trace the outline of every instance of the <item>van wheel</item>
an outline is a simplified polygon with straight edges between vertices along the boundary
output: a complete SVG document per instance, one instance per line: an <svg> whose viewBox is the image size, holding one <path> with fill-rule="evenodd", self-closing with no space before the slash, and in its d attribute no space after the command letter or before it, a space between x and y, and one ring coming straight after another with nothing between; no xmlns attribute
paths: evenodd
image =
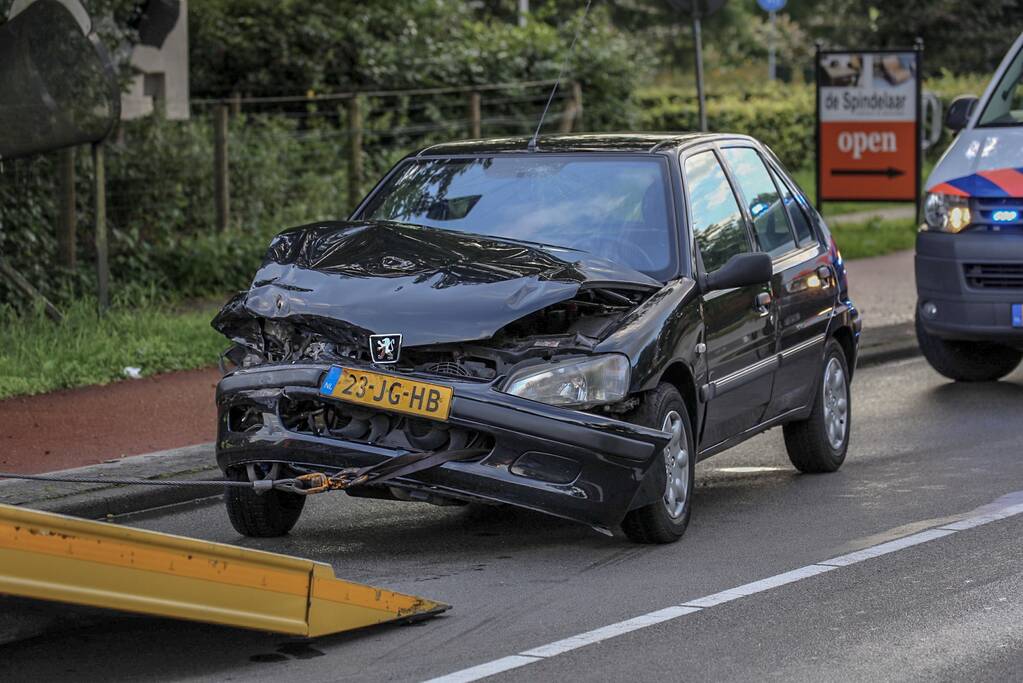
<svg viewBox="0 0 1023 683"><path fill-rule="evenodd" d="M784 424L783 433L787 452L793 467L804 473L823 473L837 471L844 461L848 446L851 423L851 399L847 361L841 345L833 339L827 343L821 371L815 389L813 409L807 419Z"/></svg>
<svg viewBox="0 0 1023 683"><path fill-rule="evenodd" d="M931 367L944 376L957 382L978 382L998 380L1015 370L1023 359L1023 352L1012 348L989 342L979 342L946 340L928 333L922 324L918 315L916 319L916 333L920 349Z"/></svg>
<svg viewBox="0 0 1023 683"><path fill-rule="evenodd" d="M696 459L693 432L688 412L677 389L668 383L660 383L626 419L630 422L672 433L672 438L660 455L660 463L653 466L663 468L665 485L661 500L628 513L620 526L628 539L638 543L668 543L677 541L684 533L690 520ZM652 469L646 476L660 475Z"/></svg>
<svg viewBox="0 0 1023 683"><path fill-rule="evenodd" d="M233 527L240 534L251 537L274 537L286 535L297 522L305 505L306 496L275 490L258 493L249 488L230 487L226 489L225 499L228 516ZM268 468L259 464L254 464L228 471L228 478L234 481L251 481L257 479L279 479L279 465L275 464Z"/></svg>

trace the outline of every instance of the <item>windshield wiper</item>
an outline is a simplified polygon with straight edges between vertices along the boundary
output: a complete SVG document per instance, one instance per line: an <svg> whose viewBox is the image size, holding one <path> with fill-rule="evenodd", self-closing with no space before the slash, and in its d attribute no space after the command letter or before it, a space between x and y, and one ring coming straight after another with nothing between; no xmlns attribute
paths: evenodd
<svg viewBox="0 0 1023 683"><path fill-rule="evenodd" d="M532 245L548 248L562 249L582 253L590 253L578 248L522 239L495 235L490 235L460 230L454 230L427 225L420 226L431 229L448 230L471 236L523 244Z"/></svg>

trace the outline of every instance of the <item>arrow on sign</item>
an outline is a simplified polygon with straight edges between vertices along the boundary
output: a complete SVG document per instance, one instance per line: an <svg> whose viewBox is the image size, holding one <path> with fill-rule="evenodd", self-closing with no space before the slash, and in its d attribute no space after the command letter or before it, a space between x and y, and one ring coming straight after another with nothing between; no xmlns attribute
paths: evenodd
<svg viewBox="0 0 1023 683"><path fill-rule="evenodd" d="M831 169L831 175L879 175L891 178L897 177L906 174L903 170L889 166L887 169Z"/></svg>

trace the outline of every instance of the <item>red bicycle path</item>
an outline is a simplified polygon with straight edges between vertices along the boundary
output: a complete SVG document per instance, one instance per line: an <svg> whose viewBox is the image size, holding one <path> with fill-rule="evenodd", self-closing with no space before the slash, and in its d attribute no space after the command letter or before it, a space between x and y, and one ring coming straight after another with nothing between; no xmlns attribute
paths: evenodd
<svg viewBox="0 0 1023 683"><path fill-rule="evenodd" d="M34 396L16 397L0 401L0 472L39 473L90 465L121 457L215 441L216 435L215 386L221 374L216 368L159 374L137 380L125 380L108 385L83 387Z"/></svg>

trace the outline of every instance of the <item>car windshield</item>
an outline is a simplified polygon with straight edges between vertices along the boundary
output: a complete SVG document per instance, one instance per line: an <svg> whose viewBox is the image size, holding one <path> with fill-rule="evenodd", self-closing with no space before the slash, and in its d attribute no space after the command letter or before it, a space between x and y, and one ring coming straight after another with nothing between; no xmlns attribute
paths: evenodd
<svg viewBox="0 0 1023 683"><path fill-rule="evenodd" d="M659 279L669 278L674 262L673 224L668 209L666 165L659 157L593 157L532 154L471 158L411 160L399 168L374 195L358 218L397 221L450 230L570 248L624 264Z"/></svg>
<svg viewBox="0 0 1023 683"><path fill-rule="evenodd" d="M1010 63L992 94L978 122L978 126L991 127L1023 125L1023 49L1021 49Z"/></svg>

